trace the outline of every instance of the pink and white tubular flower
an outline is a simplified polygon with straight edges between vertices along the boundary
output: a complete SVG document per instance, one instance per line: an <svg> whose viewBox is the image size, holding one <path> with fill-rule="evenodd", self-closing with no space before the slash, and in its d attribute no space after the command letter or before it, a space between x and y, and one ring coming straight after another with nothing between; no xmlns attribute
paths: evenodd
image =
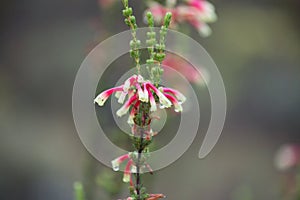
<svg viewBox="0 0 300 200"><path fill-rule="evenodd" d="M167 108L171 107L172 104L168 98L159 90L155 87L152 83L148 82L147 85L148 88L153 90L159 98L160 104L165 108Z"/></svg>
<svg viewBox="0 0 300 200"><path fill-rule="evenodd" d="M95 98L94 103L96 103L100 106L103 106L105 102L106 102L110 95L111 97L112 93L120 91L124 90L123 89L123 84L122 86L116 87L106 90L101 93Z"/></svg>
<svg viewBox="0 0 300 200"><path fill-rule="evenodd" d="M154 96L153 96L152 92L147 89L148 91L150 102L150 107L151 105L150 110L151 112L155 112L157 109L157 108Z"/></svg>
<svg viewBox="0 0 300 200"><path fill-rule="evenodd" d="M165 93L169 93L175 96L177 99L179 103L180 104L184 103L186 100L186 98L183 94L176 90L169 88L161 87L158 89Z"/></svg>
<svg viewBox="0 0 300 200"><path fill-rule="evenodd" d="M130 106L137 100L137 96L135 93L135 95L128 99L122 107L118 110L116 114L120 117L126 114L130 108Z"/></svg>
<svg viewBox="0 0 300 200"><path fill-rule="evenodd" d="M120 94L119 98L118 99L118 103L123 104L127 95L127 92L122 91Z"/></svg>
<svg viewBox="0 0 300 200"><path fill-rule="evenodd" d="M131 167L133 166L133 162L131 158L127 163L125 167L123 178L123 181L126 182L130 182L131 178Z"/></svg>
<svg viewBox="0 0 300 200"><path fill-rule="evenodd" d="M137 82L137 75L134 75L130 77L125 81L123 88L124 91L127 92L128 92L128 91L132 85L133 85L136 80Z"/></svg>
<svg viewBox="0 0 300 200"><path fill-rule="evenodd" d="M144 92L145 102L148 102L149 100L149 93L147 87L146 88L147 83L143 83Z"/></svg>
<svg viewBox="0 0 300 200"><path fill-rule="evenodd" d="M120 168L120 164L128 160L127 164L126 165L124 170L123 181L126 182L130 182L131 180L131 173L136 173L136 166L135 166L133 161L130 156L130 153L121 156L117 158L112 161L112 166L114 171L118 171Z"/></svg>
<svg viewBox="0 0 300 200"><path fill-rule="evenodd" d="M136 112L137 114L137 109L140 103L138 100L132 108L129 115L127 123L130 125L133 125L134 123L134 119Z"/></svg>
<svg viewBox="0 0 300 200"><path fill-rule="evenodd" d="M171 101L175 108L174 111L177 112L182 112L183 108L182 110L182 107L176 98L169 94L165 94L166 97Z"/></svg>
<svg viewBox="0 0 300 200"><path fill-rule="evenodd" d="M135 85L138 91L138 99L143 102L147 102L148 101L148 97L146 97L144 92L139 83L136 83Z"/></svg>
<svg viewBox="0 0 300 200"><path fill-rule="evenodd" d="M118 171L119 169L120 164L124 162L125 160L130 159L130 158L129 154L124 154L126 155L123 155L117 158L112 161L111 160L112 166L114 171Z"/></svg>

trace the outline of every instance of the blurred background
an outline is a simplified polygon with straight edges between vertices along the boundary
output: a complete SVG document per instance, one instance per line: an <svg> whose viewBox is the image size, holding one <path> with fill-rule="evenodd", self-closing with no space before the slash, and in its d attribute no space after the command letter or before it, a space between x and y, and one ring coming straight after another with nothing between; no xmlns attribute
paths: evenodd
<svg viewBox="0 0 300 200"><path fill-rule="evenodd" d="M197 137L193 144L181 158L170 166L157 172L153 176L145 175L145 185L152 193L164 193L169 199L254 200L299 199L300 178L299 173L300 116L300 32L299 15L300 0L213 0L219 18L217 22L211 25L214 34L207 38L203 38L191 27L188 34L204 46L216 63L223 77L228 99L228 109L226 122L221 138L209 156L200 161L197 156L209 117L209 97L205 87L197 87L197 92L202 99L203 121ZM109 1L83 0L29 0L25 1L5 0L0 2L0 130L0 200L73 200L73 181L82 181L88 200L125 198L127 194L127 185L121 182L122 173L111 173L110 169L103 166L88 153L80 141L73 123L71 104L73 82L80 64L91 49L100 42L113 35L127 29L121 14L122 4L118 1L108 7ZM143 1L131 1L138 19L141 19L146 6ZM126 135L120 134L118 130L112 130L111 139L120 146L126 141ZM129 70L131 61L129 57L125 57L129 66L124 66L124 62L116 61L112 67ZM119 76L108 71L106 80L112 80L103 86L109 87ZM161 138L162 144L172 139L172 135ZM137 20L140 25L144 27L142 20ZM112 123L106 127L114 127Z"/></svg>

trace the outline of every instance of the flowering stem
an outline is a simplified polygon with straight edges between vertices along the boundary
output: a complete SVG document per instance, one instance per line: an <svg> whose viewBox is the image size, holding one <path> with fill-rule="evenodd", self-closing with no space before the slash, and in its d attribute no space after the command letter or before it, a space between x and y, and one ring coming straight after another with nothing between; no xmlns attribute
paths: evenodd
<svg viewBox="0 0 300 200"><path fill-rule="evenodd" d="M133 39L130 42L130 53L131 57L135 60L137 71L138 74L140 74L140 54L139 49L141 44L140 40L137 39L136 34L137 25L135 16L131 13L133 13L132 8L128 6L128 0L123 0L124 10L123 9L123 14L125 18L125 23L130 27L132 36Z"/></svg>
<svg viewBox="0 0 300 200"><path fill-rule="evenodd" d="M156 39L156 34L154 30L154 20L153 16L151 12L147 12L147 20L149 28L149 32L147 32L147 38L148 38L146 42L148 46L148 51L150 55L150 58L145 62L149 65L147 67L149 75L151 79L154 83L157 87L158 86L163 72L161 65L166 55L165 54L165 39L167 32L167 30L170 24L172 15L170 12L167 12L164 18L164 23L161 27L160 34L160 38L159 43Z"/></svg>
<svg viewBox="0 0 300 200"><path fill-rule="evenodd" d="M140 165L141 155L143 150L141 147L138 151L138 157L136 165L137 172L136 173L136 190L138 198L137 200L141 200L140 189L140 184L141 184L140 182L141 178L140 169ZM143 141L143 137L141 137L141 145ZM141 136L143 136L142 134Z"/></svg>

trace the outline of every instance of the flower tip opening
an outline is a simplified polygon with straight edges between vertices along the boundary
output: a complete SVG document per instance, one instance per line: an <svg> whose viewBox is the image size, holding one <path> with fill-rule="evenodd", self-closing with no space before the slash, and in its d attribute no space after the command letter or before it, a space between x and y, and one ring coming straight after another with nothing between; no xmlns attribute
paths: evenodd
<svg viewBox="0 0 300 200"><path fill-rule="evenodd" d="M127 183L130 182L130 173L124 173L123 180L123 182Z"/></svg>
<svg viewBox="0 0 300 200"><path fill-rule="evenodd" d="M151 112L155 112L157 109L157 108L156 104L151 104L150 110Z"/></svg>
<svg viewBox="0 0 300 200"><path fill-rule="evenodd" d="M177 105L175 105L174 111L177 112L182 112L183 110L182 106L179 104Z"/></svg>
<svg viewBox="0 0 300 200"><path fill-rule="evenodd" d="M119 171L119 162L117 160L113 160L112 162L111 160L112 166L114 171Z"/></svg>
<svg viewBox="0 0 300 200"><path fill-rule="evenodd" d="M102 98L98 97L97 96L94 100L94 104L98 104L99 106L103 106L106 100Z"/></svg>

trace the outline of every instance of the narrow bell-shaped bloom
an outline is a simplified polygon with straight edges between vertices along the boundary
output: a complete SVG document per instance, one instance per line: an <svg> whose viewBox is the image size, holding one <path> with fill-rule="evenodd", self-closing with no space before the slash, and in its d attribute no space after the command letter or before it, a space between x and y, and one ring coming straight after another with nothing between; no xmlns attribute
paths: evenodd
<svg viewBox="0 0 300 200"><path fill-rule="evenodd" d="M118 99L118 103L123 104L127 95L127 92L122 91Z"/></svg>
<svg viewBox="0 0 300 200"><path fill-rule="evenodd" d="M137 167L134 165L132 165L131 168L131 173L137 173Z"/></svg>
<svg viewBox="0 0 300 200"><path fill-rule="evenodd" d="M133 87L133 85L136 81L137 79L137 75L134 75L130 77L125 81L123 88L123 89L126 93L132 85Z"/></svg>
<svg viewBox="0 0 300 200"><path fill-rule="evenodd" d="M165 94L165 95L169 100L170 98L170 100L174 106L175 107L174 110L176 112L182 112L183 108L182 110L182 107L176 98L169 94Z"/></svg>
<svg viewBox="0 0 300 200"><path fill-rule="evenodd" d="M118 110L116 114L120 117L126 114L128 111L130 107L134 102L135 101L137 100L137 96L135 95L133 96L129 99L128 99L124 105Z"/></svg>
<svg viewBox="0 0 300 200"><path fill-rule="evenodd" d="M127 122L129 125L133 125L134 123L134 119L136 112L135 108L132 108L132 109L129 115Z"/></svg>
<svg viewBox="0 0 300 200"><path fill-rule="evenodd" d="M131 176L131 169L133 162L131 158L127 163L125 167L123 178L123 182L130 182Z"/></svg>
<svg viewBox="0 0 300 200"><path fill-rule="evenodd" d="M100 106L103 106L106 101L109 97L109 96L113 95L111 94L118 91L122 91L123 89L123 84L122 86L116 87L106 90L101 93L95 98L94 103L96 103Z"/></svg>
<svg viewBox="0 0 300 200"><path fill-rule="evenodd" d="M159 98L160 103L166 108L169 108L172 104L168 98L159 90L151 83L149 82L148 81L147 86L154 91Z"/></svg>
<svg viewBox="0 0 300 200"><path fill-rule="evenodd" d="M145 102L148 102L149 100L149 93L147 87L146 88L147 84L145 83L143 83L143 85L144 91L143 89L144 92Z"/></svg>
<svg viewBox="0 0 300 200"><path fill-rule="evenodd" d="M138 96L139 100L143 102L147 102L148 98L149 97L146 97L144 92L141 87L139 83L136 83L136 87L138 91Z"/></svg>
<svg viewBox="0 0 300 200"><path fill-rule="evenodd" d="M137 112L137 109L140 103L138 100L132 108L129 115L127 122L129 125L133 125L134 123L134 118Z"/></svg>
<svg viewBox="0 0 300 200"><path fill-rule="evenodd" d="M153 112L157 110L157 108L156 104L155 99L151 91L148 90L148 91L150 102L151 108L150 106L150 111Z"/></svg>
<svg viewBox="0 0 300 200"><path fill-rule="evenodd" d="M115 97L118 98L122 95L120 94L124 91L116 91L115 93Z"/></svg>
<svg viewBox="0 0 300 200"><path fill-rule="evenodd" d="M186 100L186 98L183 94L176 90L171 88L160 87L159 89L163 92L165 93L169 93L173 95L177 98L179 103L184 103Z"/></svg>
<svg viewBox="0 0 300 200"><path fill-rule="evenodd" d="M123 155L117 158L112 161L111 160L112 166L114 171L118 171L119 169L120 164L125 161L125 160L130 158L129 155L130 154L126 154L124 155Z"/></svg>

